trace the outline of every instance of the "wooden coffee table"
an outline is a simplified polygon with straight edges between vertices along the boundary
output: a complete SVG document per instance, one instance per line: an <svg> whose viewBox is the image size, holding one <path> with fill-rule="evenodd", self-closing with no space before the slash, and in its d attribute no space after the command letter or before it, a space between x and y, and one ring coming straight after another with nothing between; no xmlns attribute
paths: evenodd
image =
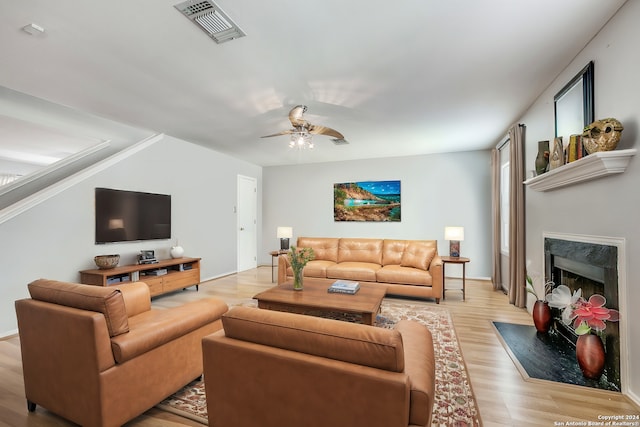
<svg viewBox="0 0 640 427"><path fill-rule="evenodd" d="M362 315L362 323L373 325L386 291L385 287L372 284L365 284L361 283L359 291L354 295L335 293L329 293L327 290L332 283L321 279L305 278L303 291L293 291L293 282L286 282L254 296L258 301L258 307L262 309L291 312L303 314L313 311L351 313Z"/></svg>

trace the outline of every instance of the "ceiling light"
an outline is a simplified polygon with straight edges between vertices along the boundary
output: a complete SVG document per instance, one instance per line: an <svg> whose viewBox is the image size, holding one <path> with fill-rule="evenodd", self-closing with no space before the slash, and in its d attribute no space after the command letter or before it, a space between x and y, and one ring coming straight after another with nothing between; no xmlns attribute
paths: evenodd
<svg viewBox="0 0 640 427"><path fill-rule="evenodd" d="M22 30L30 34L31 35L38 35L44 33L44 28L34 23L31 23L21 28L23 29Z"/></svg>
<svg viewBox="0 0 640 427"><path fill-rule="evenodd" d="M312 136L305 127L298 127L291 133L291 137L289 145L290 148L296 148L300 150L307 149L314 149L314 144L312 140Z"/></svg>

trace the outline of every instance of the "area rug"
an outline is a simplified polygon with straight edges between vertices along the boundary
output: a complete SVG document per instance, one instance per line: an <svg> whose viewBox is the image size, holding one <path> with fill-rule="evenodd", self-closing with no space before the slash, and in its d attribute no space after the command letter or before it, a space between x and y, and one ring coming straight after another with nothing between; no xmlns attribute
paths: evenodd
<svg viewBox="0 0 640 427"><path fill-rule="evenodd" d="M526 380L534 379L589 387L619 392L619 387L615 384L607 381L605 374L598 380L591 380L584 377L577 362L574 347L561 337L554 333L538 334L534 326L493 321L493 324L500 340L525 381Z"/></svg>
<svg viewBox="0 0 640 427"><path fill-rule="evenodd" d="M436 387L432 421L432 426L445 427L478 427L482 425L476 401L472 390L468 373L463 358L450 314L447 309L431 305L411 304L385 299L381 308L381 312L376 319L376 326L391 328L400 320L407 319L418 321L429 328L433 336L436 366ZM191 419L206 425L207 421L206 401L203 381L195 381L162 402L156 407ZM358 320L351 317L334 315L334 319L340 317L344 320Z"/></svg>

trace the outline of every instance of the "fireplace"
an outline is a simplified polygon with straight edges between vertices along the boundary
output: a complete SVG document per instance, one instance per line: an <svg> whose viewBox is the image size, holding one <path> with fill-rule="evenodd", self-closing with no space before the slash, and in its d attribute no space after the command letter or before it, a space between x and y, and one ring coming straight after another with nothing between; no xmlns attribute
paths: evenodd
<svg viewBox="0 0 640 427"><path fill-rule="evenodd" d="M556 235L544 234L544 258L545 278L554 282L555 286L566 285L573 292L581 288L583 298L588 299L593 293L605 296L607 308L620 310L620 289L621 275L619 271L620 261L624 259L624 240L620 244L620 239L598 238L588 236ZM621 344L620 323L624 321L621 316L620 322L609 322L601 335L605 344L606 356L605 371L600 381L604 381L617 390L621 391ZM575 346L577 336L572 327L563 324L560 310L553 309L552 333L557 334Z"/></svg>

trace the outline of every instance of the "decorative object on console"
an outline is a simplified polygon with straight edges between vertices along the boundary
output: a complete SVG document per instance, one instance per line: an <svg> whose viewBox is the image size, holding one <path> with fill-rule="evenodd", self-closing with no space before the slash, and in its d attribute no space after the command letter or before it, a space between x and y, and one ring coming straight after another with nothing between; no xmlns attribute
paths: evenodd
<svg viewBox="0 0 640 427"><path fill-rule="evenodd" d="M464 241L464 227L460 227L447 226L445 229L445 240L450 241L450 257L460 257L460 241Z"/></svg>
<svg viewBox="0 0 640 427"><path fill-rule="evenodd" d="M610 151L616 148L620 139L622 130L624 129L622 124L616 118L607 118L595 121L585 128L582 136L585 149L590 154L601 151Z"/></svg>
<svg viewBox="0 0 640 427"><path fill-rule="evenodd" d="M287 227L279 226L281 227L277 227L277 236L280 240L280 249L283 250L288 250L289 248L289 239L292 238L292 227Z"/></svg>
<svg viewBox="0 0 640 427"><path fill-rule="evenodd" d="M314 252L312 248L297 248L293 245L287 255L289 261L292 267L294 274L294 281L293 290L303 290L303 269L307 263L315 258Z"/></svg>
<svg viewBox="0 0 640 427"><path fill-rule="evenodd" d="M171 247L170 250L170 254L172 258L180 258L184 255L184 251L183 247L178 244L178 241L176 241L176 245Z"/></svg>
<svg viewBox="0 0 640 427"><path fill-rule="evenodd" d="M99 269L109 269L114 268L119 264L120 254L113 254L111 255L99 255L94 257L94 261L96 265L97 265Z"/></svg>
<svg viewBox="0 0 640 427"><path fill-rule="evenodd" d="M152 250L141 250L139 255L138 256L138 264L148 264L157 263L157 260L155 256L155 252Z"/></svg>
<svg viewBox="0 0 640 427"><path fill-rule="evenodd" d="M549 140L543 141L538 141L538 152L535 161L535 166L536 174L540 175L546 172L548 167L550 154L549 147Z"/></svg>
<svg viewBox="0 0 640 427"><path fill-rule="evenodd" d="M551 155L550 159L549 164L551 170L555 169L565 164L565 160L563 142L562 137L556 137L554 140L554 146Z"/></svg>

